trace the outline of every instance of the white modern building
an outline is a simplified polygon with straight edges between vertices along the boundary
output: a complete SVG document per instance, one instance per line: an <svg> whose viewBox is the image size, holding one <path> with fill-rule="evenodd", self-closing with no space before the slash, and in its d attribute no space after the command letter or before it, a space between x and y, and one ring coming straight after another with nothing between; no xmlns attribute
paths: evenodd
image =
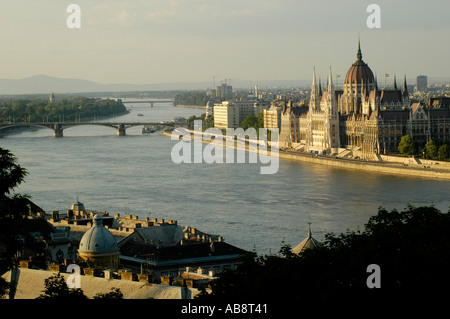
<svg viewBox="0 0 450 319"><path fill-rule="evenodd" d="M209 106L208 114L214 114L214 126L221 129L232 128L237 128L248 115L257 115L269 107L265 102L250 100L240 100L238 101L224 101L221 103L215 103L213 112Z"/></svg>
<svg viewBox="0 0 450 319"><path fill-rule="evenodd" d="M214 105L214 126L219 129L234 128L238 127L240 122L239 111L240 113L239 106L232 101L225 101Z"/></svg>

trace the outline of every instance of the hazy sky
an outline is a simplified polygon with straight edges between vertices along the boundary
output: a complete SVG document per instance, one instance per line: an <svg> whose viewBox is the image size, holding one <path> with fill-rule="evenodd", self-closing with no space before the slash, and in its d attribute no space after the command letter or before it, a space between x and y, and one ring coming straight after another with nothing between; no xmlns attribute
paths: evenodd
<svg viewBox="0 0 450 319"><path fill-rule="evenodd" d="M214 75L217 83L224 79L241 80L310 80L314 66L319 76L325 78L331 65L334 74L345 74L356 58L357 40L360 33L363 58L381 79L385 73L395 74L402 79L405 73L412 82L419 73L432 77L450 77L450 1L446 0L339 0L280 0L276 1L258 0L140 0L127 1L73 0L69 1L41 0L0 0L0 53L1 59L0 78L22 78L40 74L66 78L86 79L102 83L136 83L195 82L212 81ZM81 29L68 29L66 8L71 2L81 6ZM366 22L370 14L365 11L372 2L381 7L381 29L368 29Z"/></svg>

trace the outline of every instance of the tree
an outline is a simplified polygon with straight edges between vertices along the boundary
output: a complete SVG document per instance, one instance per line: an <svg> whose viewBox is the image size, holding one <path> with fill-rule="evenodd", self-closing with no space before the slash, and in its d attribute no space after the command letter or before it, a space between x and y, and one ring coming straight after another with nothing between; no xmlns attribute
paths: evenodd
<svg viewBox="0 0 450 319"><path fill-rule="evenodd" d="M8 294L9 290L9 283L2 277L0 277L0 299L2 299Z"/></svg>
<svg viewBox="0 0 450 319"><path fill-rule="evenodd" d="M438 149L434 141L432 140L431 140L427 142L424 149L426 157L432 159L436 158L438 154Z"/></svg>
<svg viewBox="0 0 450 319"><path fill-rule="evenodd" d="M19 242L15 240L15 235L23 229L26 229L26 224L30 221L26 218L22 218L29 214L30 210L34 204L29 200L29 196L18 194L11 194L16 187L22 183L28 171L16 163L16 157L10 151L0 147L0 244L0 272L3 273L6 269L17 266L15 262L15 253L20 247Z"/></svg>
<svg viewBox="0 0 450 319"><path fill-rule="evenodd" d="M258 123L258 127L260 128L264 128L264 114L265 113L261 112L255 117L257 117Z"/></svg>
<svg viewBox="0 0 450 319"><path fill-rule="evenodd" d="M240 126L245 130L249 128L250 127L255 128L258 132L259 124L257 116L250 114L242 121Z"/></svg>
<svg viewBox="0 0 450 319"><path fill-rule="evenodd" d="M210 115L209 116L205 117L203 121L203 129L205 130L209 128L214 127L214 117Z"/></svg>
<svg viewBox="0 0 450 319"><path fill-rule="evenodd" d="M18 164L16 162L16 157L8 150L4 149L0 147L0 199L4 199L10 192L22 182L27 174L27 170L23 168Z"/></svg>
<svg viewBox="0 0 450 319"><path fill-rule="evenodd" d="M341 235L326 234L324 245L305 251L302 257L292 256L284 245L281 250L282 256L272 255L259 256L248 254L236 270L227 270L220 274L218 279L211 282L211 294L201 293L198 298L236 299L246 299L249 295L256 300L262 300L275 294L283 301L313 302L352 302L365 301L378 302L408 300L412 298L424 298L423 292L427 292L427 297L438 298L442 289L450 284L450 275L447 270L450 266L450 212L442 213L433 206L415 207L409 205L401 212L379 208L377 215L371 217L362 231L348 231ZM367 267L373 264L379 265L382 275L382 289L369 289L367 283L368 276Z"/></svg>
<svg viewBox="0 0 450 319"><path fill-rule="evenodd" d="M70 289L68 286L64 277L63 278L59 272L57 274L46 279L45 280L45 289L41 295L37 299L59 299L82 300L87 299L83 292L80 288L76 288Z"/></svg>
<svg viewBox="0 0 450 319"><path fill-rule="evenodd" d="M439 160L446 160L450 155L450 148L448 144L444 144L439 147L438 152Z"/></svg>
<svg viewBox="0 0 450 319"><path fill-rule="evenodd" d="M123 299L123 294L119 288L113 288L115 287L111 288L111 292L107 293L99 293L94 296L93 299Z"/></svg>
<svg viewBox="0 0 450 319"><path fill-rule="evenodd" d="M415 146L410 135L404 135L401 139L401 140L398 146L398 150L400 154L404 155L408 155L410 156L415 154L416 152Z"/></svg>

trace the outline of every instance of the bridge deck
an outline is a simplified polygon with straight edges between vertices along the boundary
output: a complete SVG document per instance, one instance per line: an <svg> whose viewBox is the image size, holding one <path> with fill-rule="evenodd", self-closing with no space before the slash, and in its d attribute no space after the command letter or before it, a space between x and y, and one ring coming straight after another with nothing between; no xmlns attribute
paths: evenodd
<svg viewBox="0 0 450 319"><path fill-rule="evenodd" d="M142 100L132 101L122 100L122 103L127 103L131 104L138 103L170 103L175 101L173 100Z"/></svg>
<svg viewBox="0 0 450 319"><path fill-rule="evenodd" d="M164 123L158 122L70 122L64 121L66 122L22 122L4 123L0 123L0 127L19 126L49 126L60 125L64 126L87 125L106 125L113 126L124 125L128 126L151 125L165 125L169 126L180 125L186 125L186 123L176 122L162 122Z"/></svg>

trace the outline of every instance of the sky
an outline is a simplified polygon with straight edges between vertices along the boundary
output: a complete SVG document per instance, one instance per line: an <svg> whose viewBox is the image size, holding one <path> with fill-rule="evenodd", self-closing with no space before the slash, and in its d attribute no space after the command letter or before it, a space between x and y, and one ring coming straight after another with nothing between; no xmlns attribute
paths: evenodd
<svg viewBox="0 0 450 319"><path fill-rule="evenodd" d="M402 79L405 74L412 82L420 73L432 77L450 77L450 18L450 0L339 0L270 0L132 0L128 1L110 0L57 0L0 0L0 55L1 59L0 78L19 79L41 74L58 77L84 79L106 84L117 83L149 84L154 83L223 81L224 79L261 81L266 80L311 80L314 67L319 77L326 78L330 67L343 77L356 58L357 43L360 36L363 59L381 79L387 73ZM65 11L70 3L78 4L81 10L81 28L68 29L66 22L70 14ZM366 21L373 13L366 10L371 3L380 7L380 28L369 28Z"/></svg>

